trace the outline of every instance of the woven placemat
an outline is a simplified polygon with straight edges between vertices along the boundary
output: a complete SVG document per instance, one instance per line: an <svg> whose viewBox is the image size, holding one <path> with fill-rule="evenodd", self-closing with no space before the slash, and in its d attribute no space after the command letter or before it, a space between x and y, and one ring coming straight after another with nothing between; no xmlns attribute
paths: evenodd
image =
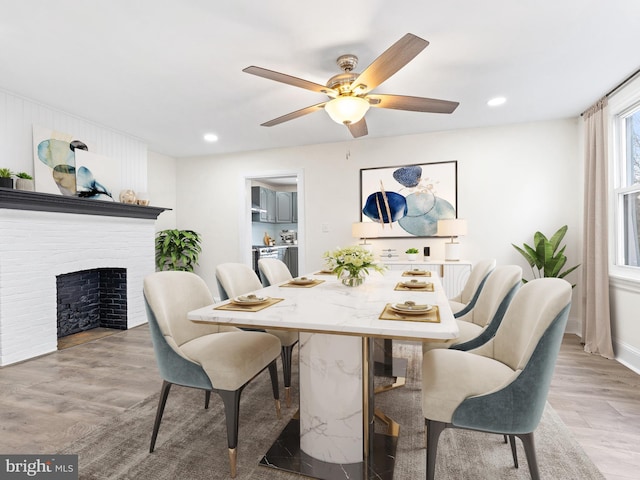
<svg viewBox="0 0 640 480"><path fill-rule="evenodd" d="M434 287L433 283L430 282L421 287L408 287L403 284L403 282L399 282L394 289L394 290L403 291L419 291L434 292Z"/></svg>
<svg viewBox="0 0 640 480"><path fill-rule="evenodd" d="M325 280L321 280L315 279L311 282L307 284L298 284L290 282L280 285L280 287L302 288L311 288L317 285L325 282Z"/></svg>
<svg viewBox="0 0 640 480"><path fill-rule="evenodd" d="M402 274L403 277L411 277L422 276L431 277L432 273L433 272L427 271L421 271L417 272L413 271L404 271Z"/></svg>
<svg viewBox="0 0 640 480"><path fill-rule="evenodd" d="M406 314L398 313L391 309L391 304L387 304L378 319L385 320L407 321L440 323L439 308L434 305L431 310L422 315Z"/></svg>
<svg viewBox="0 0 640 480"><path fill-rule="evenodd" d="M213 308L216 310L239 311L254 312L259 311L284 300L285 299L279 298L275 298L271 297L265 302L260 304L254 305L243 305L235 303L230 302L226 304L215 307Z"/></svg>
<svg viewBox="0 0 640 480"><path fill-rule="evenodd" d="M313 275L334 275L336 274L331 271L326 271L323 270L313 273Z"/></svg>

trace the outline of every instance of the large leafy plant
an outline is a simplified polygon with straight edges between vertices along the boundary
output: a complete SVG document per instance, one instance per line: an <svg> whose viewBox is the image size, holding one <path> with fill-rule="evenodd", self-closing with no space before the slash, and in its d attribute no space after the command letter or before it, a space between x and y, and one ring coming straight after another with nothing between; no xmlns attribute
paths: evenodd
<svg viewBox="0 0 640 480"><path fill-rule="evenodd" d="M550 239L538 231L534 234L534 243L533 247L525 243L522 248L514 244L511 245L525 258L531 267L534 278L552 277L563 278L580 266L579 264L563 270L568 260L564 253L567 245L559 247L567 231L568 227L565 225L555 232ZM526 278L522 282L527 283Z"/></svg>
<svg viewBox="0 0 640 480"><path fill-rule="evenodd" d="M198 262L198 258L201 251L201 239L200 234L191 230L168 229L157 232L155 240L155 257L157 270L175 270L192 272L195 266Z"/></svg>

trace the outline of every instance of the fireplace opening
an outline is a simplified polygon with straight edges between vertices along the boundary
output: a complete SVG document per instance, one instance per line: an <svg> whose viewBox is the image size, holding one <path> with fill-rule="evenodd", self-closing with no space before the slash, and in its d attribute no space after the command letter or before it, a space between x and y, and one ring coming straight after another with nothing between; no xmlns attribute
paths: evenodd
<svg viewBox="0 0 640 480"><path fill-rule="evenodd" d="M95 329L106 329L123 330L127 329L127 291L126 268L100 268L63 274L56 277L57 291L57 335L59 339Z"/></svg>

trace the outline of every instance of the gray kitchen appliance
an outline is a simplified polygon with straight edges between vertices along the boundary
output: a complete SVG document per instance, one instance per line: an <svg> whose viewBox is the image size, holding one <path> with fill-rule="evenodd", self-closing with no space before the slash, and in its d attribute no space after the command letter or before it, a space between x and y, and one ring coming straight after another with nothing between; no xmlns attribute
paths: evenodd
<svg viewBox="0 0 640 480"><path fill-rule="evenodd" d="M295 230L282 230L279 235L283 244L297 244L297 231Z"/></svg>

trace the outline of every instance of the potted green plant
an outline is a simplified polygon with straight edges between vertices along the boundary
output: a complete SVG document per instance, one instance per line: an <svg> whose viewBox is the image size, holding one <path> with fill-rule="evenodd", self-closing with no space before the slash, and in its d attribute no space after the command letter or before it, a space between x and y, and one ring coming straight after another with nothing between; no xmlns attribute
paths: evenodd
<svg viewBox="0 0 640 480"><path fill-rule="evenodd" d="M198 258L201 251L201 235L191 230L168 229L157 232L155 240L155 257L157 270L175 270L192 272L195 266L198 262Z"/></svg>
<svg viewBox="0 0 640 480"><path fill-rule="evenodd" d="M417 248L410 248L405 251L405 252L407 255L408 260L413 261L415 261L417 258L419 251Z"/></svg>
<svg viewBox="0 0 640 480"><path fill-rule="evenodd" d="M567 262L567 258L564 253L567 245L560 247L560 244L567 231L568 227L565 225L555 232L550 239L538 231L534 234L534 243L533 247L526 244L522 248L513 244L513 246L527 261L531 267L534 278L552 277L563 278L578 268L579 264L569 268L562 270ZM526 283L528 281L524 278L522 282Z"/></svg>
<svg viewBox="0 0 640 480"><path fill-rule="evenodd" d="M17 178L15 183L16 189L26 191L35 191L33 177L29 174L25 172L20 172L15 175Z"/></svg>
<svg viewBox="0 0 640 480"><path fill-rule="evenodd" d="M0 187L5 188L13 188L13 180L12 176L13 174L11 170L7 168L0 168Z"/></svg>

